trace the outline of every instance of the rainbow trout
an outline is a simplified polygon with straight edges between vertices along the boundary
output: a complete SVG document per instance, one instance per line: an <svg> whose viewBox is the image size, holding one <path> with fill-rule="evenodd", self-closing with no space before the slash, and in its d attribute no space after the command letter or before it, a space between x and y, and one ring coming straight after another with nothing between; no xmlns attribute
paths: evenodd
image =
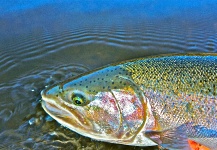
<svg viewBox="0 0 217 150"><path fill-rule="evenodd" d="M65 81L41 91L42 99L42 107L48 114L64 126L80 134L97 140L120 144L140 146L149 146L169 144L174 145L186 145L189 139L213 149L217 148L217 54L192 54L180 55L177 54L173 55L167 55L138 59L108 66Z"/></svg>

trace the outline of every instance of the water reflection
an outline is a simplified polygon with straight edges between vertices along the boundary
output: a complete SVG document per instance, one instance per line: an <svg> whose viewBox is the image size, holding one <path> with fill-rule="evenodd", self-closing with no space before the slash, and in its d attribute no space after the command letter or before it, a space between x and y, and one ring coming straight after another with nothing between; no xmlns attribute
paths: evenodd
<svg viewBox="0 0 217 150"><path fill-rule="evenodd" d="M64 128L54 121L46 121L47 116L40 106L40 91L46 86L67 78L107 64L133 58L164 53L207 52L216 52L217 46L217 19L216 15L217 5L215 0L199 1L195 2L186 0L182 1L174 0L173 1L161 0L146 1L142 0L137 2L129 0L125 1L116 0L112 2L108 0L104 1L99 0L93 1L86 0L80 1L56 1L44 0L42 1L9 1L0 2L0 107L0 149L59 149L63 148L70 149L141 149L141 148L118 145L94 141L88 138L82 137ZM156 148L146 148L149 149L158 149Z"/></svg>

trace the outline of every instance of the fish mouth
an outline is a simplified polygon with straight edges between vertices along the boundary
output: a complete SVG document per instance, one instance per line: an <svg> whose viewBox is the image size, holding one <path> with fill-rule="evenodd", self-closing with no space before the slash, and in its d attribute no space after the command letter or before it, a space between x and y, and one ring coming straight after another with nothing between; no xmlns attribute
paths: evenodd
<svg viewBox="0 0 217 150"><path fill-rule="evenodd" d="M58 99L55 97L49 95L48 97L46 94L46 90L42 90L44 91L41 91L41 98L42 96L41 103L42 107L45 111L48 114L53 118L58 121L61 118L65 117L69 117L70 116L70 112L69 114L66 110L65 112L63 108L62 110L62 106L59 104L61 103L57 103Z"/></svg>
<svg viewBox="0 0 217 150"><path fill-rule="evenodd" d="M61 110L60 112L61 108L58 107L58 104L54 103L56 102L54 98L48 97L46 94L46 90L42 90L44 91L41 91L41 95L42 99L41 100L42 108L51 116L56 115L54 114L58 115L56 114L62 114Z"/></svg>
<svg viewBox="0 0 217 150"><path fill-rule="evenodd" d="M43 90L41 93L41 98L42 96L41 103L42 107L45 111L48 114L58 122L62 125L76 132L81 134L87 132L91 132L92 126L93 126L92 123L83 116L82 117L82 113L79 112L79 110L73 108L65 104L62 99L55 96L50 95L46 95L46 90Z"/></svg>

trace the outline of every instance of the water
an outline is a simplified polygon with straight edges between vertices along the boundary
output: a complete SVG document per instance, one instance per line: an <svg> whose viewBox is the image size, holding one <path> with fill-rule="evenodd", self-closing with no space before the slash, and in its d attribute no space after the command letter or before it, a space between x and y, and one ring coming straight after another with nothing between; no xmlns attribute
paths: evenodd
<svg viewBox="0 0 217 150"><path fill-rule="evenodd" d="M140 1L135 2L128 0L126 1L116 0L112 2L108 0L103 1L98 0L92 1L86 0L80 1L76 0L72 2L68 0L62 1L55 0L31 1L10 1L0 2L0 114L0 149L82 149L86 150L97 149L157 149L157 147L144 148L118 145L95 141L81 136L63 127L55 121L50 118L42 109L40 103L40 91L46 87L52 84L68 78L111 63L134 58L165 53L208 52L217 52L217 2L214 0L204 0L195 2L186 0L180 1L176 0L170 1L166 0Z"/></svg>

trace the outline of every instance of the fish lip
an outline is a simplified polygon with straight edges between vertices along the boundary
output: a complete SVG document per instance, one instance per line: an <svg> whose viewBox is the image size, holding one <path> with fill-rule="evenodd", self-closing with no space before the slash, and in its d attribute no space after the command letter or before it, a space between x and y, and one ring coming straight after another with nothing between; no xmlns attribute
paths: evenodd
<svg viewBox="0 0 217 150"><path fill-rule="evenodd" d="M46 95L47 90L45 89L41 91L41 103L42 107L45 111L45 112L54 118L56 118L51 114L54 113L63 113L62 109L60 108L62 107L59 107L55 100L56 100L56 97L50 97Z"/></svg>
<svg viewBox="0 0 217 150"><path fill-rule="evenodd" d="M51 113L52 111L53 113L55 112L50 109L52 108L49 108L49 106L57 109L60 109L56 103L55 102L55 101L46 96L46 90L47 89L41 91L41 104L44 110L51 116L52 116Z"/></svg>
<svg viewBox="0 0 217 150"><path fill-rule="evenodd" d="M42 90L40 94L41 94L42 98L44 94L45 96L45 90L46 89Z"/></svg>
<svg viewBox="0 0 217 150"><path fill-rule="evenodd" d="M43 90L42 90L40 94L41 94L41 100L45 102L50 103L54 105L57 105L53 102L56 100L52 100L56 98L54 96L51 100L51 98L48 98L50 97L46 95L47 90L45 89Z"/></svg>
<svg viewBox="0 0 217 150"><path fill-rule="evenodd" d="M42 90L40 94L41 94L41 100L44 101L48 101L48 98L46 96L46 91L45 93L46 89L45 89L43 90Z"/></svg>

